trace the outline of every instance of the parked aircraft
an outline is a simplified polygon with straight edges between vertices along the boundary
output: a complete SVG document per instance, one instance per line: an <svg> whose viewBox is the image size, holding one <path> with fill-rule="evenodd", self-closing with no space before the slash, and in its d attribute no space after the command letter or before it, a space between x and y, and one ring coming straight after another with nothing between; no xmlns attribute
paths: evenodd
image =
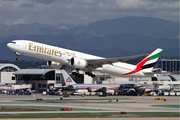
<svg viewBox="0 0 180 120"><path fill-rule="evenodd" d="M154 77L149 78L151 77L144 78L146 77L139 79L141 78L136 78L136 79L140 85L144 83L147 83L143 85L146 85L151 84L152 86L152 83L155 87L155 89L163 91L163 90L168 91L174 89L172 90L177 90L179 89L180 91L180 82L172 75L164 75L160 76Z"/></svg>
<svg viewBox="0 0 180 120"><path fill-rule="evenodd" d="M170 90L170 86L165 84L161 85L155 84L156 85L150 84L146 84L138 83L133 85L135 86L133 87L136 91L137 92L142 95L143 93L158 92L166 91Z"/></svg>
<svg viewBox="0 0 180 120"><path fill-rule="evenodd" d="M11 87L6 86L4 83L0 83L0 91L3 90L17 90Z"/></svg>
<svg viewBox="0 0 180 120"><path fill-rule="evenodd" d="M146 92L152 92L150 91L156 90L154 85L150 84L147 84L137 83L133 85L135 90L140 94L142 95L144 92L148 93Z"/></svg>
<svg viewBox="0 0 180 120"><path fill-rule="evenodd" d="M129 85L124 85L108 84L77 84L68 74L65 70L61 70L61 74L62 73L65 84L66 85L62 88L65 90L75 90L84 89L89 91L90 92L101 92L106 93L107 91L112 92L122 92L130 88L133 88Z"/></svg>
<svg viewBox="0 0 180 120"><path fill-rule="evenodd" d="M28 56L42 59L47 60L47 63L50 67L55 68L61 68L65 65L75 67L78 73L79 68L88 71L85 73L92 77L95 77L95 75L91 73L94 71L98 71L104 73L110 74L115 76L126 77L140 77L155 76L155 75L152 71L153 67L158 59L162 51L162 49L158 48L144 59L136 65L134 65L123 62L128 60L133 59L147 55L147 54L140 55L136 56L125 57L119 58L111 58L109 59L92 55L79 52L67 49L62 48L40 43L27 40L15 40L7 44L8 48L9 48L13 51L14 51L17 56L16 60L19 60L19 56L20 54Z"/></svg>

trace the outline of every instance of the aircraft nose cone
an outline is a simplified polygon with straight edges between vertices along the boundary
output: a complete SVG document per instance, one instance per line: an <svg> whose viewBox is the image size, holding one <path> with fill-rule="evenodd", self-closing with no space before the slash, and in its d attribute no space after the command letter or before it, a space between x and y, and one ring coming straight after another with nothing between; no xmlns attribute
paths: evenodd
<svg viewBox="0 0 180 120"><path fill-rule="evenodd" d="M8 42L7 47L12 50L12 46L13 47L11 43L9 43Z"/></svg>
<svg viewBox="0 0 180 120"><path fill-rule="evenodd" d="M7 47L10 48L10 43L9 44L8 42Z"/></svg>

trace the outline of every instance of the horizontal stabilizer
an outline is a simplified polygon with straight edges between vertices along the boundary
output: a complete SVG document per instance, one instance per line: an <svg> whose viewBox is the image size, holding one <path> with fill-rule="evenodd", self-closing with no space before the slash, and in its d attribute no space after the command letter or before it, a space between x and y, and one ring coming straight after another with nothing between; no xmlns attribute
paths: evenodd
<svg viewBox="0 0 180 120"><path fill-rule="evenodd" d="M162 75L169 75L171 73L169 72L161 71L163 72L144 72L145 76L150 77L154 77Z"/></svg>

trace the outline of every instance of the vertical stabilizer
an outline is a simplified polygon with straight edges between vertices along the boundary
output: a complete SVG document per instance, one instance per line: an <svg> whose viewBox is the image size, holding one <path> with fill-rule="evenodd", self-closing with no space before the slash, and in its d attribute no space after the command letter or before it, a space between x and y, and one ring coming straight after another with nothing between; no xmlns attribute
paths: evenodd
<svg viewBox="0 0 180 120"><path fill-rule="evenodd" d="M144 73L152 72L152 70L158 59L162 51L162 49L158 48L156 50L149 55L139 63L137 64L135 69L132 71L128 73L124 74L125 75L133 74L138 72L141 71Z"/></svg>
<svg viewBox="0 0 180 120"><path fill-rule="evenodd" d="M157 49L144 59L136 66L140 65L141 67L142 65L141 70L144 72L152 72L152 70L158 59L162 51L162 49L158 48Z"/></svg>
<svg viewBox="0 0 180 120"><path fill-rule="evenodd" d="M61 70L62 76L63 74L64 81L67 86L70 85L72 85L77 84L75 82L68 74L65 70Z"/></svg>

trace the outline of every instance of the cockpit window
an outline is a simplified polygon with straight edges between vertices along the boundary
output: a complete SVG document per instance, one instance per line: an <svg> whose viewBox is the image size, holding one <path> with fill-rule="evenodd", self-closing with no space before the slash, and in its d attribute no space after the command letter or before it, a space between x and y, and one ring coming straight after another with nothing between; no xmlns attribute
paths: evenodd
<svg viewBox="0 0 180 120"><path fill-rule="evenodd" d="M15 44L17 43L15 42L10 42Z"/></svg>

